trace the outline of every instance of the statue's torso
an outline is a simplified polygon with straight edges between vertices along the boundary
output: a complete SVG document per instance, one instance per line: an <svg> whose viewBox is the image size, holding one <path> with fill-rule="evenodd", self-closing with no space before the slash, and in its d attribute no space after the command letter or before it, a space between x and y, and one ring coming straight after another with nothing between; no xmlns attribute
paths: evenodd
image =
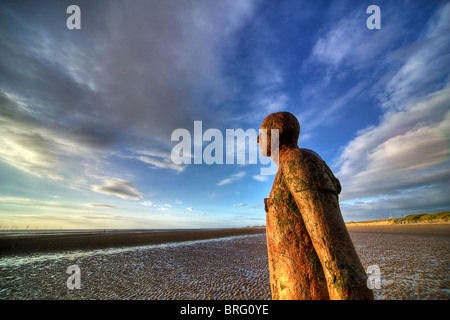
<svg viewBox="0 0 450 320"><path fill-rule="evenodd" d="M304 224L298 208L285 182L281 169L277 174L269 197L266 201L266 209L267 215L266 219L267 241L270 272L270 282L273 299L329 299L326 282L320 262Z"/></svg>
<svg viewBox="0 0 450 320"><path fill-rule="evenodd" d="M279 168L269 197L266 201L267 242L269 259L271 289L273 299L329 299L326 280L321 264L304 223L301 212L288 187L286 179L294 179L289 183L298 192L314 189L322 193L335 194L331 197L336 199L336 204L338 208L338 200L337 196L340 192L340 184L326 164L315 152L307 149L296 149ZM290 177L283 171L286 166L295 166L294 171L290 168L290 172L296 172L296 178ZM296 159L292 163L289 159Z"/></svg>

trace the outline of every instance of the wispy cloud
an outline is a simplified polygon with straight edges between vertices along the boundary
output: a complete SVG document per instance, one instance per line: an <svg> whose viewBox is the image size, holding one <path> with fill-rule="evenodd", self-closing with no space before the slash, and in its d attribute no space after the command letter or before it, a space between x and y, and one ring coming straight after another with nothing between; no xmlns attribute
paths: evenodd
<svg viewBox="0 0 450 320"><path fill-rule="evenodd" d="M0 157L3 183L2 194L11 200L0 202L12 212L51 212L55 220L61 212L101 225L102 212L122 228L122 218L128 214L132 226L150 222L150 226L195 226L194 217L206 200L211 219L203 219L202 223L219 226L242 223L237 217L227 218L224 207L239 203L223 201L243 190L237 199L251 204L261 201L269 176L259 176L252 166L179 166L171 163L170 152L175 143L169 137L176 128L192 129L193 121L202 120L205 128L257 129L268 113L284 109L298 115L302 128L300 144L309 138L310 145L328 161L334 158L336 174L343 184L342 198L346 212L356 212L357 204L365 212L410 200L414 192L424 191L430 204L443 202L439 192L448 190L448 169L449 42L448 37L449 5L443 2L422 4L395 2L382 4L382 30L367 30L365 7L344 1L330 6L320 2L284 2L275 4L267 1L234 0L181 2L136 0L132 1L83 2L82 30L68 31L64 23L64 3L22 0L19 6L13 1L0 1L0 53ZM174 211L172 218L161 224L149 218L140 219L129 212L113 217L123 201L135 200L137 215L146 212L164 221L164 211ZM252 181L255 189L246 197L241 184ZM51 199L53 194L62 195L61 202L30 200ZM240 141L235 145L238 152L245 150L246 144ZM417 196L414 203L422 208L419 199L425 203L425 197ZM64 204L77 197L83 200L77 204ZM175 196L184 202L167 201ZM114 202L102 195L118 197Z"/></svg>
<svg viewBox="0 0 450 320"><path fill-rule="evenodd" d="M123 199L129 199L138 200L143 197L142 193L132 185L129 181L118 178L106 178L103 185L92 185L90 190L100 193L108 195L113 195L119 197Z"/></svg>
<svg viewBox="0 0 450 320"><path fill-rule="evenodd" d="M27 207L24 212L29 213L31 212L48 213L64 216L65 215L61 215L61 211L72 214L102 214L92 209L88 209L85 207L94 208L120 208L122 207L105 204L89 203L82 204L78 203L55 201L39 200L26 198L16 197L0 197L0 203L3 207L8 205L8 208L14 207L16 209L12 212L23 210L23 207ZM9 217L11 213L7 211L4 215Z"/></svg>
<svg viewBox="0 0 450 320"><path fill-rule="evenodd" d="M395 208L401 200L411 199L416 195L413 202L418 208L428 206L443 207L445 203L450 206L449 200L443 202L442 191L450 192L450 166L449 162L450 112L447 108L450 104L450 86L447 67L450 63L448 30L450 18L450 5L446 5L431 20L419 43L412 47L403 59L402 64L386 85L386 89L380 98L384 114L378 125L372 126L358 132L357 136L344 149L337 163L340 169L337 175L343 186L342 199L348 212L354 212L355 208L379 210L382 203L387 211ZM373 198L369 201L355 201L359 198ZM427 194L426 198L420 196L424 189ZM405 209L409 205L405 202Z"/></svg>
<svg viewBox="0 0 450 320"><path fill-rule="evenodd" d="M243 207L248 205L244 203L241 203L233 205L233 207Z"/></svg>
<svg viewBox="0 0 450 320"><path fill-rule="evenodd" d="M446 89L432 94L406 111L395 113L390 113L379 125L360 132L358 136L347 145L339 159L340 169L337 174L342 181L344 186L342 198L347 199L370 196L382 193L386 193L405 188L414 187L439 181L438 176L444 177L450 174L448 163L449 150L447 145L450 132L448 124L450 120L450 113L446 110L450 102L450 90Z"/></svg>
<svg viewBox="0 0 450 320"><path fill-rule="evenodd" d="M171 159L171 155L169 151L157 150L142 149L134 152L142 155L135 156L131 156L131 158L135 158L140 161L151 165L151 168L160 169L167 169L172 170L177 172L181 172L187 167L184 165L178 165L173 163Z"/></svg>
<svg viewBox="0 0 450 320"><path fill-rule="evenodd" d="M269 177L270 176L264 175L265 176L261 175L255 175L253 176L252 177L252 178L258 181L263 182L268 181Z"/></svg>
<svg viewBox="0 0 450 320"><path fill-rule="evenodd" d="M228 178L222 180L216 185L220 186L227 185L239 180L245 176L247 174L243 171L240 172L235 174L234 174Z"/></svg>
<svg viewBox="0 0 450 320"><path fill-rule="evenodd" d="M111 205L106 204L92 203L87 203L86 205L89 207L96 207L113 208L122 208L122 207Z"/></svg>
<svg viewBox="0 0 450 320"><path fill-rule="evenodd" d="M7 3L2 3L4 10L0 10L0 18L3 22L1 45L2 57L0 65L2 71L1 106L1 160L32 175L58 180L63 179L65 156L80 166L85 162L85 149L106 151L108 156L131 145L136 148L159 145L171 147L170 134L174 129L190 125L197 115L196 106L209 104L199 98L206 93L220 97L227 81L222 72L221 47L227 45L231 35L252 15L253 5L251 1L198 2L195 6L184 2L173 6L168 2L152 2L137 0L131 5L116 0L101 5L84 3L83 10L90 13L83 16L82 37L66 37L63 26L59 25L59 10L45 9L31 0L25 4L30 10L16 10ZM167 169L180 172L185 168L171 164L166 154L143 154L136 158L156 169ZM200 113L205 119L214 115L204 110Z"/></svg>
<svg viewBox="0 0 450 320"><path fill-rule="evenodd" d="M142 204L140 205L151 207L155 207L159 206L151 201L143 201L139 203Z"/></svg>
<svg viewBox="0 0 450 320"><path fill-rule="evenodd" d="M405 35L408 26L403 18L403 13L399 13L387 3L383 11L383 19L390 22L388 26L374 32L366 28L365 22L368 16L365 11L358 7L357 9L347 13L337 21L330 21L328 26L319 31L319 35L318 39L312 48L311 56L304 63L304 67L311 63L314 67L325 67L328 71L330 76L335 76L349 68L358 70L377 63L378 57L389 49L393 43Z"/></svg>
<svg viewBox="0 0 450 320"><path fill-rule="evenodd" d="M89 189L95 192L125 199L142 200L152 186L147 182L136 187L136 182L129 178L144 166L152 169L138 175L158 179L167 172L181 173L186 167L172 164L169 151L173 145L169 136L176 128L189 128L195 120L216 121L218 110L213 108L229 96L230 78L225 72L224 61L235 40L235 34L253 15L255 3L250 0L188 3L152 2L137 0L127 4L114 0L100 4L88 2L82 4L83 15L82 31L71 33L60 23L65 14L64 5L53 1L38 4L34 1L24 0L20 7L6 0L0 3L0 19L2 26L0 41L1 58L0 63L0 160L32 177L42 178L41 183L72 187L76 191ZM94 172L107 178L91 178L85 171ZM157 209L168 210L169 206L162 204ZM95 198L91 202L90 209L95 208ZM28 190L29 186L25 184L22 190ZM15 171L8 168L8 175ZM120 175L123 179L113 178Z"/></svg>
<svg viewBox="0 0 450 320"><path fill-rule="evenodd" d="M321 126L331 126L342 120L347 111L363 98L372 95L377 88L384 84L386 73L381 66L391 61L386 61L386 53L407 31L408 27L399 16L390 20L389 28L385 28L372 32L366 28L365 23L367 16L364 10L359 9L349 12L337 21L333 21L328 25L319 30L317 39L312 48L310 56L303 62L302 75L309 78L303 82L300 90L302 103L296 112L301 124L306 124L302 129L301 139L310 138L311 133ZM383 19L390 19L391 10L383 10ZM349 76L358 78L348 82ZM365 75L370 73L370 77Z"/></svg>
<svg viewBox="0 0 450 320"><path fill-rule="evenodd" d="M14 197L1 197L0 199L0 203L16 204L34 206L48 206L52 207L55 206L59 207L60 206L65 206L59 202L54 201L50 201L36 200L26 198Z"/></svg>
<svg viewBox="0 0 450 320"><path fill-rule="evenodd" d="M248 207L250 209L254 209L264 207L264 202L260 202L258 203Z"/></svg>
<svg viewBox="0 0 450 320"><path fill-rule="evenodd" d="M433 212L448 211L449 206L448 199L448 188L443 188L439 185L430 185L421 187L407 189L394 192L371 198L358 199L351 201L345 201L341 202L341 209L347 220L359 220L380 219L381 215L391 214L395 217L399 217L402 215L417 213L433 213L429 211L430 205L434 208Z"/></svg>
<svg viewBox="0 0 450 320"><path fill-rule="evenodd" d="M173 205L167 204L162 204L162 205L154 203L155 202L149 201L144 201L140 202L141 205L149 207L153 207L161 211L165 211L169 210L172 206Z"/></svg>
<svg viewBox="0 0 450 320"><path fill-rule="evenodd" d="M48 146L54 144L48 138L30 130L25 131L11 130L1 124L0 134L2 138L0 142L0 147L2 151L0 155L1 160L18 169L39 177L45 177L54 180L61 180L65 177L55 168L54 164L57 160L57 156Z"/></svg>

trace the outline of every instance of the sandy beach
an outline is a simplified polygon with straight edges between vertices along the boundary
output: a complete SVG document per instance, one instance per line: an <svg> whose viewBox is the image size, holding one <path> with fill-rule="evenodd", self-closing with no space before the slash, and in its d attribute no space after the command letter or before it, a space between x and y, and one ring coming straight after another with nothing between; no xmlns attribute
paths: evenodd
<svg viewBox="0 0 450 320"><path fill-rule="evenodd" d="M36 235L32 238L0 239L2 254L0 261L0 299L164 299L246 299L261 300L270 299L269 279L264 228L241 228L243 229L171 231L132 234L125 232L115 234L65 235L58 239L49 235ZM365 268L375 264L380 268L381 289L373 290L377 300L405 299L411 300L449 299L450 285L449 275L450 225L400 225L396 226L354 226L348 228L357 251ZM67 289L67 267L75 264L81 269L81 288L72 290Z"/></svg>
<svg viewBox="0 0 450 320"><path fill-rule="evenodd" d="M85 230L79 231L31 233L27 234L21 233L18 235L0 235L0 256L5 255L14 254L44 252L51 252L64 250L97 249L102 248L140 246L141 245L154 245L164 243L168 243L226 237L249 234L260 234L265 232L265 228L255 227L248 227L246 228L216 229L169 230L111 230L93 231Z"/></svg>
<svg viewBox="0 0 450 320"><path fill-rule="evenodd" d="M421 300L450 299L450 224L407 224L402 225L356 226L347 227L351 236L356 249L366 270L371 265L378 265L381 272L381 289L374 290L375 298L390 300L394 299L411 300Z"/></svg>

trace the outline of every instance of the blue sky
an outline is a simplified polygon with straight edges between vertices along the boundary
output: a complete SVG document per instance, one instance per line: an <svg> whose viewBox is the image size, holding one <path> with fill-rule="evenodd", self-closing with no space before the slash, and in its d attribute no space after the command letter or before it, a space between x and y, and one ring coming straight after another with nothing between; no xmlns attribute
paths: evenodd
<svg viewBox="0 0 450 320"><path fill-rule="evenodd" d="M450 209L450 107L450 3L444 1L131 1L1 1L0 9L0 228L176 228L235 227L266 224L263 200L270 192L274 176L260 176L261 164L174 165L169 155L176 142L171 141L171 132L181 127L193 132L194 121L202 121L203 129L216 128L225 134L226 129L258 129L265 116L275 111L289 111L297 116L301 125L299 146L315 150L329 165L342 184L341 210L346 221L378 219L382 216L444 211ZM68 30L66 8L73 3L81 8L81 30ZM381 30L366 28L367 7L374 4L381 8Z"/></svg>

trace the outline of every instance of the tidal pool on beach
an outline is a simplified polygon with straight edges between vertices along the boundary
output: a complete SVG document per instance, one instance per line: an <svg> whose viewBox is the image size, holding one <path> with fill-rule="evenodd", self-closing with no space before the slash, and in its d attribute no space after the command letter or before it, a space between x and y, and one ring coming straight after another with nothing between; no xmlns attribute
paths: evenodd
<svg viewBox="0 0 450 320"><path fill-rule="evenodd" d="M218 239L185 242L169 245L152 245L115 249L73 250L64 252L2 257L0 265L0 299L220 299L270 299L269 274L267 260L267 251L264 233ZM450 236L446 229L438 234L434 232L417 232L411 228L408 232L386 231L386 229L349 228L350 234L365 269L372 265L377 265L380 270L381 289L374 289L375 299L449 299L450 280L448 275L449 265ZM68 290L66 283L69 276L66 271L69 266L76 264L80 269L81 289Z"/></svg>

